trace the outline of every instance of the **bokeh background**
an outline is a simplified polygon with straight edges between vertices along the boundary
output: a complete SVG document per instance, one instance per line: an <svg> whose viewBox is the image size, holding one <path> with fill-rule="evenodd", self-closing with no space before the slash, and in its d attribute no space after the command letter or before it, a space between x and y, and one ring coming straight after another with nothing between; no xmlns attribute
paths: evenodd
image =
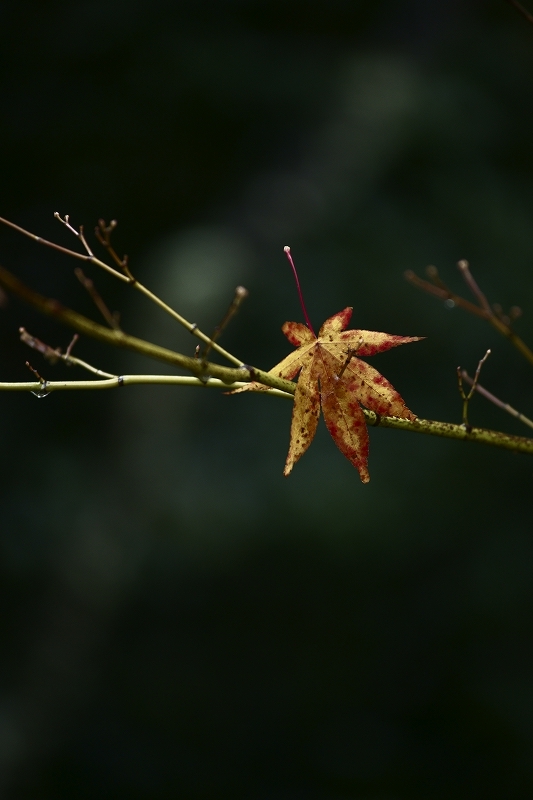
<svg viewBox="0 0 533 800"><path fill-rule="evenodd" d="M413 798L525 798L533 791L533 589L532 460L512 453L387 430L371 430L370 484L364 487L323 428L288 480L281 477L289 437L290 403L261 396L224 397L214 391L136 386L118 393L0 394L1 531L0 796L9 800L115 799L390 800ZM490 327L411 288L402 273L434 262L453 289L467 293L454 264L465 257L491 301L524 307L517 331L533 342L533 29L505 0L463 1L125 0L4 0L0 5L0 214L46 237L73 246L52 212L68 213L90 231L99 217L120 220L114 241L140 279L207 331L220 320L239 282L251 293L222 343L245 361L268 369L288 352L280 325L302 316L282 246L292 245L313 322L353 304L354 326L428 338L373 359L420 417L461 422L455 366L472 369L490 346L482 382L503 399L531 415L532 368ZM77 264L1 227L0 262L37 289L98 318L72 271ZM0 312L0 379L27 381L26 358L47 377L85 377L60 365L51 367L17 341L19 325L53 345L67 346L71 333L10 297ZM194 341L146 300L101 273L88 271L112 309L120 309L125 330L192 354ZM109 372L163 372L165 367L81 338L76 354ZM527 436L528 430L477 396L471 406L471 422Z"/></svg>

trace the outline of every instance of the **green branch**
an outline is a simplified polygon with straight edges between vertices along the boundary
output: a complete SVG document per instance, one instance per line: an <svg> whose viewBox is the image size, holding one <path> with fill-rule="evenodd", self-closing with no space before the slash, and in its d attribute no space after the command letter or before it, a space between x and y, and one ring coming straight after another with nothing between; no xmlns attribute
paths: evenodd
<svg viewBox="0 0 533 800"><path fill-rule="evenodd" d="M0 391L19 391L30 392L39 396L43 397L55 391L84 390L103 390L119 388L130 385L168 385L191 386L201 388L213 388L222 389L228 392L247 386L248 382L236 382L229 384L215 378L210 378L204 381L191 376L147 375L134 374L130 375L113 376L105 379L95 380L50 381L16 382L0 382ZM293 395L281 390L270 388L268 393L292 399Z"/></svg>
<svg viewBox="0 0 533 800"><path fill-rule="evenodd" d="M63 306L58 302L40 295L27 287L8 271L0 266L0 284L43 313L53 317L79 332L114 346L121 347L184 369L192 373L194 377L180 376L136 375L114 376L100 380L78 381L45 381L0 383L0 391L28 391L43 395L53 391L120 388L126 385L149 384L184 385L232 390L246 385L253 380L270 388L266 393L292 398L297 384L253 367L244 366L238 370L192 358L114 329L107 328ZM479 442L517 452L533 454L533 439L480 428L470 428L463 425L420 419L412 421L395 417L380 416L371 411L363 409L367 424L372 427L383 427L465 441Z"/></svg>
<svg viewBox="0 0 533 800"><path fill-rule="evenodd" d="M130 335L118 330L105 327L64 306L54 299L47 298L30 289L5 268L0 267L0 285L43 313L60 321L77 331L116 347L127 349L166 363L183 368L203 381L211 377L218 378L226 384L232 384L239 381L256 381L273 388L294 394L296 384L273 376L266 372L246 365L240 368L230 368L193 358Z"/></svg>
<svg viewBox="0 0 533 800"><path fill-rule="evenodd" d="M371 411L363 409L366 421L369 426L392 428L418 433L465 441L477 442L518 452L527 453L533 455L533 438L522 437L482 428L467 428L463 425L430 420L418 419L411 421L395 417L380 416Z"/></svg>
<svg viewBox="0 0 533 800"><path fill-rule="evenodd" d="M237 382L230 384L214 378L203 381L195 377L183 376L148 375L125 375L99 380L24 382L0 382L0 391L22 391L31 392L42 397L55 391L76 390L102 390L113 389L131 385L169 385L192 386L202 388L215 388L230 391L247 386L247 382ZM463 425L420 419L412 421L395 417L380 416L370 410L362 409L368 426L389 428L459 440L483 443L517 452L533 454L533 439L505 434L500 432L479 428L466 429ZM265 393L292 399L294 393L271 388Z"/></svg>

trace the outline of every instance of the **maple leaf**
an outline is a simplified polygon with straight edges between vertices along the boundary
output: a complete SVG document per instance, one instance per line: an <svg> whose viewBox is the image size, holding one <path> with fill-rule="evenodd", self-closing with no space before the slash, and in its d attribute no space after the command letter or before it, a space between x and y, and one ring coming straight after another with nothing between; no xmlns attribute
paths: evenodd
<svg viewBox="0 0 533 800"><path fill-rule="evenodd" d="M352 308L348 307L329 318L320 329L318 337L304 323L286 322L281 329L292 344L298 348L270 370L270 374L290 380L300 373L294 397L289 449L284 470L287 477L294 465L309 447L316 432L321 407L326 425L336 445L357 469L363 484L369 481L368 463L369 440L366 422L361 405L381 415L394 416L414 421L416 417L408 408L400 395L386 378L359 357L373 355L399 345L417 341L425 337L403 337L380 332L361 330L345 330L352 314ZM254 381L237 391L270 391L266 387Z"/></svg>

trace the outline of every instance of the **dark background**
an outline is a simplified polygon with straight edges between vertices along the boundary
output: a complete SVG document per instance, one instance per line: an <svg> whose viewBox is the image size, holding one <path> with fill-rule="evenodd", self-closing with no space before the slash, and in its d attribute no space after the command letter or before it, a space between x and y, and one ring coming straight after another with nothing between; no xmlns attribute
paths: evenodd
<svg viewBox="0 0 533 800"><path fill-rule="evenodd" d="M505 451L385 430L371 430L370 484L365 487L322 429L289 480L281 477L289 437L290 405L282 400L167 387L133 387L121 392L59 393L40 401L28 394L0 394L1 533L0 796L23 800L70 798L304 800L443 798L524 798L533 792L533 547L531 513L533 461ZM91 229L99 217L120 219L115 242L141 280L207 331L218 322L239 282L251 293L222 343L246 361L268 369L289 351L279 326L302 315L282 246L291 244L314 324L353 304L353 326L429 338L373 359L420 417L462 421L454 370L458 363L472 372L488 346L493 352L482 373L485 386L531 416L531 367L490 327L411 288L402 273L434 262L451 286L467 294L454 263L466 257L491 301L524 308L517 332L533 342L533 28L504 0L278 2L274 0L3 1L0 5L0 215L65 244L76 244L52 217L56 210ZM38 289L98 318L73 273L75 262L0 228L0 263ZM20 324L54 346L67 346L71 333L11 298L0 312L1 380L28 380L27 357L48 379L86 376L61 365L52 367L17 341ZM192 354L191 337L146 300L94 269L90 274L127 331ZM115 373L166 371L161 365L81 339L77 355ZM527 429L477 396L470 407L472 424L528 435Z"/></svg>

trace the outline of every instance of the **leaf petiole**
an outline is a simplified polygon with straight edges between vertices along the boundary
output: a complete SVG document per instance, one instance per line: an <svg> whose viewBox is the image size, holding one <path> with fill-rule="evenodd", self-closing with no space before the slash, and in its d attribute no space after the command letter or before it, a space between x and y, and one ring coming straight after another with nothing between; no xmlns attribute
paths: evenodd
<svg viewBox="0 0 533 800"><path fill-rule="evenodd" d="M289 246L285 246L284 251L291 266L294 276L301 305L304 316L307 326L316 339L316 335L308 315L303 298L303 296L297 272L294 264Z"/></svg>

